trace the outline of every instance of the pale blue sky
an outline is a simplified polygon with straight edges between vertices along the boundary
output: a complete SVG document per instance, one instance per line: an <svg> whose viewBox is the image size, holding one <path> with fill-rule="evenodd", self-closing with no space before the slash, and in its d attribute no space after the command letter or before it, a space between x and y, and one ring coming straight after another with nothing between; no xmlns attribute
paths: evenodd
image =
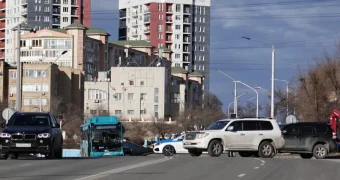
<svg viewBox="0 0 340 180"><path fill-rule="evenodd" d="M273 1L265 0L212 0L211 15L211 91L217 94L224 104L224 111L229 103L233 101L233 83L227 78L212 68L218 68L238 80L240 80L254 87L259 86L270 90L271 66L271 47L267 44L241 39L242 35L261 40L272 42L276 48L276 78L291 81L296 77L299 68L307 69L308 65L313 65L315 60L321 56L324 50L333 52L338 38L340 26L339 21L340 15L339 11L340 5L340 1L334 0L277 0ZM99 27L111 33L111 39L117 39L118 31L118 0L92 0L92 27ZM244 92L248 91L247 95L242 96L239 100L243 105L246 100L255 96L255 93L243 86L238 84L239 92ZM260 97L260 104L265 104L270 102L263 91L259 91ZM280 82L276 82L276 87L285 87L285 83Z"/></svg>

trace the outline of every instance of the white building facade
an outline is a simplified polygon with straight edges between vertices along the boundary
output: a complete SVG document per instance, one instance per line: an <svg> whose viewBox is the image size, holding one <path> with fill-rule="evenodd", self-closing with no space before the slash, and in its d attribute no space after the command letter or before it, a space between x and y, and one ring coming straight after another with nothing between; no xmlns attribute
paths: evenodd
<svg viewBox="0 0 340 180"><path fill-rule="evenodd" d="M155 118L160 119L165 117L165 115L169 113L168 107L169 97L166 92L168 81L168 74L164 67L112 67L110 73L112 78L107 78L106 72L100 72L99 77L96 81L88 81L84 83L84 112L87 117L103 113L104 114L116 115L126 120L145 121L151 121Z"/></svg>

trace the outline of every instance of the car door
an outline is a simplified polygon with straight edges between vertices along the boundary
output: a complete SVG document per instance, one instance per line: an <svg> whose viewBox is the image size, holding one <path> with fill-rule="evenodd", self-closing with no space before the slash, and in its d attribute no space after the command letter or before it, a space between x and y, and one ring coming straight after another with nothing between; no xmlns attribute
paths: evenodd
<svg viewBox="0 0 340 180"><path fill-rule="evenodd" d="M226 136L225 136L227 143L227 147L225 148L232 149L239 149L244 147L246 143L246 138L244 130L243 132L242 121L234 121L227 127L232 126L234 127L233 131L227 131L226 129Z"/></svg>
<svg viewBox="0 0 340 180"><path fill-rule="evenodd" d="M302 125L299 127L300 143L299 150L303 151L307 151L312 149L311 147L318 141L318 137L317 133L316 133L313 125Z"/></svg>
<svg viewBox="0 0 340 180"><path fill-rule="evenodd" d="M300 145L300 139L299 130L299 126L295 125L288 125L282 130L283 134L283 135L285 142L283 149L284 150L298 150Z"/></svg>
<svg viewBox="0 0 340 180"><path fill-rule="evenodd" d="M173 143L177 153L184 153L189 152L187 150L183 148L183 141L182 137L177 139L173 142L175 143Z"/></svg>
<svg viewBox="0 0 340 180"><path fill-rule="evenodd" d="M244 144L241 145L246 149L255 149L257 148L259 139L261 139L263 134L261 134L260 128L258 122L258 121L253 120L255 121L242 121L243 125L243 132L245 135L241 137L240 141L241 140L244 141Z"/></svg>

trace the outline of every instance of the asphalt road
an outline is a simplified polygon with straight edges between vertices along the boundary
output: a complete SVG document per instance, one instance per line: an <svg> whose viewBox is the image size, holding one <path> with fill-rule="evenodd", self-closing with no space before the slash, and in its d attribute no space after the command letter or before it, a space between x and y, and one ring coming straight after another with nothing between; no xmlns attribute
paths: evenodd
<svg viewBox="0 0 340 180"><path fill-rule="evenodd" d="M266 180L270 179L281 180L305 180L336 179L340 174L339 168L340 164L340 159L314 160L315 159L307 160L296 158L289 159L289 158L260 159L252 158L228 157L224 155L218 158L212 158L206 155L199 157L192 157L188 155L176 155L171 158L166 158L160 155L153 155L142 157L132 157L134 156L93 159L74 159L52 160L38 159L4 160L0 161L0 179L31 180L43 180L47 179L51 180L55 179L62 180L105 180L109 179L122 180L148 180L152 179L171 180L212 180L219 179L238 180L242 179L247 180Z"/></svg>

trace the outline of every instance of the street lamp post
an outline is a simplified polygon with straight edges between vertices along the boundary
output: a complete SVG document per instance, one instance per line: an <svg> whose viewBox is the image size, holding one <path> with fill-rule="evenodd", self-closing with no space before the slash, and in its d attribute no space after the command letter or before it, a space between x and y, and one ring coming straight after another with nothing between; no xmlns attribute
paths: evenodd
<svg viewBox="0 0 340 180"><path fill-rule="evenodd" d="M42 100L43 86L42 88L43 80L43 74L47 72L47 71L60 57L68 52L66 49L65 51L63 51L50 65L44 70L46 71L42 71L41 76L40 91L40 112L42 112Z"/></svg>
<svg viewBox="0 0 340 180"><path fill-rule="evenodd" d="M285 82L287 86L286 89L287 102L286 109L287 113L286 111L288 117L289 113L289 107L288 103L289 97L289 82L287 80L275 79L277 81Z"/></svg>
<svg viewBox="0 0 340 180"><path fill-rule="evenodd" d="M238 109L237 104L237 84L236 80L222 71L217 69L216 70L233 81L234 83L234 115L235 113L237 118L237 107Z"/></svg>
<svg viewBox="0 0 340 180"><path fill-rule="evenodd" d="M234 103L235 102L231 102L228 106L228 118L230 118L230 105ZM247 92L242 94L238 96L237 95L237 99L242 96L248 93L249 92Z"/></svg>
<svg viewBox="0 0 340 180"><path fill-rule="evenodd" d="M259 104L258 94L257 90L246 84L241 81L237 81L235 82L240 83L249 88L253 90L256 94L256 99L257 97L256 104L256 117L260 117L258 115L259 110L258 109L258 102Z"/></svg>
<svg viewBox="0 0 340 180"><path fill-rule="evenodd" d="M274 118L275 114L274 116L274 94L275 88L274 90L275 84L275 80L274 82L275 76L275 48L273 44L269 42L260 40L254 39L247 37L241 37L248 40L250 40L264 43L269 44L272 46L272 65L271 69L272 67L271 78L271 118Z"/></svg>
<svg viewBox="0 0 340 180"><path fill-rule="evenodd" d="M270 94L272 93L267 90L261 87L253 87L256 89L260 89L264 91L270 95L272 95Z"/></svg>
<svg viewBox="0 0 340 180"><path fill-rule="evenodd" d="M16 47L17 53L17 58L16 62L17 66L16 83L16 109L17 111L21 111L21 90L21 63L20 59L21 53L21 48L20 44L21 40L21 33L22 29L24 31L36 32L36 28L29 27L28 25L24 23L21 23L12 29L13 31L17 31L17 43Z"/></svg>

